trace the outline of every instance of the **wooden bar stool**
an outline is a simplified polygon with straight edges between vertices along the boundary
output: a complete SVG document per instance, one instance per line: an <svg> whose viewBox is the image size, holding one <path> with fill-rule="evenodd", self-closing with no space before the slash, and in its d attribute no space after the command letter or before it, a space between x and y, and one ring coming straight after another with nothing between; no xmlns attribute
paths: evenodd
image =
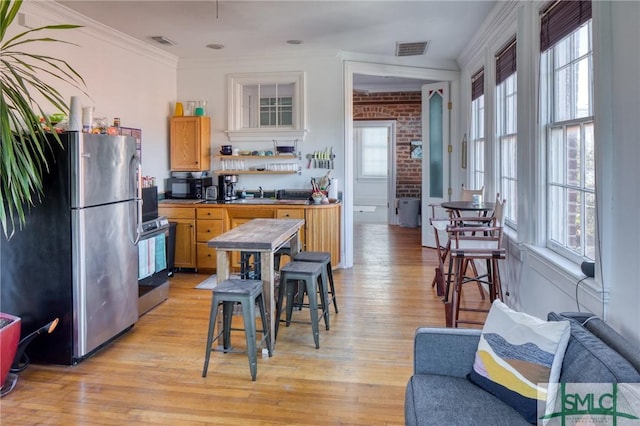
<svg viewBox="0 0 640 426"><path fill-rule="evenodd" d="M483 312L488 312L488 309L461 308L460 298L463 284L473 281L487 285L490 301L502 298L498 261L506 258L506 251L502 246L502 236L503 228L499 226L490 226L474 227L472 233L468 227L462 227L452 227L448 229L450 236L450 270L453 271L450 275L445 295L446 325L456 327L461 323L483 325L482 321L468 320L460 320L459 315L460 311ZM485 260L487 270L485 275L465 276L466 262L473 262L477 260ZM451 302L449 305L447 298L451 290ZM453 284L452 290L449 285Z"/></svg>
<svg viewBox="0 0 640 426"><path fill-rule="evenodd" d="M209 323L206 352L202 376L206 378L211 351L215 351L227 353L242 353L246 351L234 351L231 346L230 338L232 330L244 330L246 338L247 350L252 381L256 381L257 369L257 357L255 307L258 303L262 326L262 331L263 336L258 345L262 346L266 339L267 347L271 348L271 337L268 331L265 302L263 296L263 281L256 280L228 279L218 284L212 291L212 302ZM232 317L234 307L237 303L241 303L244 322L244 329L238 329L232 328ZM214 337L214 332L219 304L223 304L223 320L222 329ZM221 336L223 342L222 349L212 346ZM269 356L271 357L273 352L269 348Z"/></svg>
<svg viewBox="0 0 640 426"><path fill-rule="evenodd" d="M277 339L284 295L286 293L287 297L286 314L286 326L290 326L294 303L294 298L297 290L301 295L305 293L308 295L311 324L316 349L319 349L319 322L318 309L322 309L326 329L330 330L327 286L322 264L311 262L303 262L291 261L280 270L280 283L276 308L275 338ZM318 305L317 297L319 290L323 301Z"/></svg>
<svg viewBox="0 0 640 426"><path fill-rule="evenodd" d="M331 295L331 300L333 301L335 312L338 313L337 299L336 299L334 283L332 271L331 258L331 253L327 252L303 251L293 255L293 261L319 263L323 265L323 274L325 274L324 280L329 283L328 293Z"/></svg>

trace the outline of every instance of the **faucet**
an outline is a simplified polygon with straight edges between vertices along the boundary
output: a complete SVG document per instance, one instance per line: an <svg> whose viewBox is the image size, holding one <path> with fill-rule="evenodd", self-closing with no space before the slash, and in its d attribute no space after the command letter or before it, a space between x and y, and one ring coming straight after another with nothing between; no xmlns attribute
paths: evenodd
<svg viewBox="0 0 640 426"><path fill-rule="evenodd" d="M264 192L262 187L260 185L259 187L259 198L264 198Z"/></svg>

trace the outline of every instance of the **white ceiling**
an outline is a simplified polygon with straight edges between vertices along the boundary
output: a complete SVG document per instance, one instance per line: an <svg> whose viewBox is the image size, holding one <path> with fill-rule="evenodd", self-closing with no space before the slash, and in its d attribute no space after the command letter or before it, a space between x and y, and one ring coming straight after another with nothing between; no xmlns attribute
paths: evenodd
<svg viewBox="0 0 640 426"><path fill-rule="evenodd" d="M184 59L197 58L220 58L274 55L296 55L316 52L335 53L342 52L394 57L397 42L429 41L429 45L423 60L455 60L486 17L496 2L480 0L348 1L269 1L265 0L247 1L218 1L138 0L116 1L94 0L57 1L63 5L108 26ZM176 43L172 46L163 46L152 40L151 36L163 36ZM220 50L207 49L206 44L221 44L225 47ZM302 40L302 45L287 44L286 40Z"/></svg>

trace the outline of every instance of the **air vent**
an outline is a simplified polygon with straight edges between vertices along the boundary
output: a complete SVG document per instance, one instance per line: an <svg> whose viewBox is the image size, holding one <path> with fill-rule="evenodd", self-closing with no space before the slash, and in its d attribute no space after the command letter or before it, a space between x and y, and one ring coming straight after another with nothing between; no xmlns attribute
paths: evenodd
<svg viewBox="0 0 640 426"><path fill-rule="evenodd" d="M421 42L396 42L396 56L416 56L424 54L428 46L429 41L425 41Z"/></svg>
<svg viewBox="0 0 640 426"><path fill-rule="evenodd" d="M172 41L163 36L152 36L151 38L158 43L164 45L174 45L176 44Z"/></svg>

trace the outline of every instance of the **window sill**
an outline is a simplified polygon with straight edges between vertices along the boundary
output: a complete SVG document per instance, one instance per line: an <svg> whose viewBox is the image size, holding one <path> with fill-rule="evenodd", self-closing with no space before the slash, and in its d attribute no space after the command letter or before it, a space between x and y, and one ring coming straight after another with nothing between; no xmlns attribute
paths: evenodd
<svg viewBox="0 0 640 426"><path fill-rule="evenodd" d="M227 130L226 132L230 142L261 142L275 140L279 143L286 142L303 141L307 131L306 129L301 130L293 129L247 129L245 130Z"/></svg>
<svg viewBox="0 0 640 426"><path fill-rule="evenodd" d="M575 297L575 287L579 284L581 288L592 296L600 300L607 298L608 292L603 289L599 282L595 278L587 277L582 273L580 265L569 260L549 249L526 244L525 243L524 248L530 268L540 274L551 283L563 291Z"/></svg>

